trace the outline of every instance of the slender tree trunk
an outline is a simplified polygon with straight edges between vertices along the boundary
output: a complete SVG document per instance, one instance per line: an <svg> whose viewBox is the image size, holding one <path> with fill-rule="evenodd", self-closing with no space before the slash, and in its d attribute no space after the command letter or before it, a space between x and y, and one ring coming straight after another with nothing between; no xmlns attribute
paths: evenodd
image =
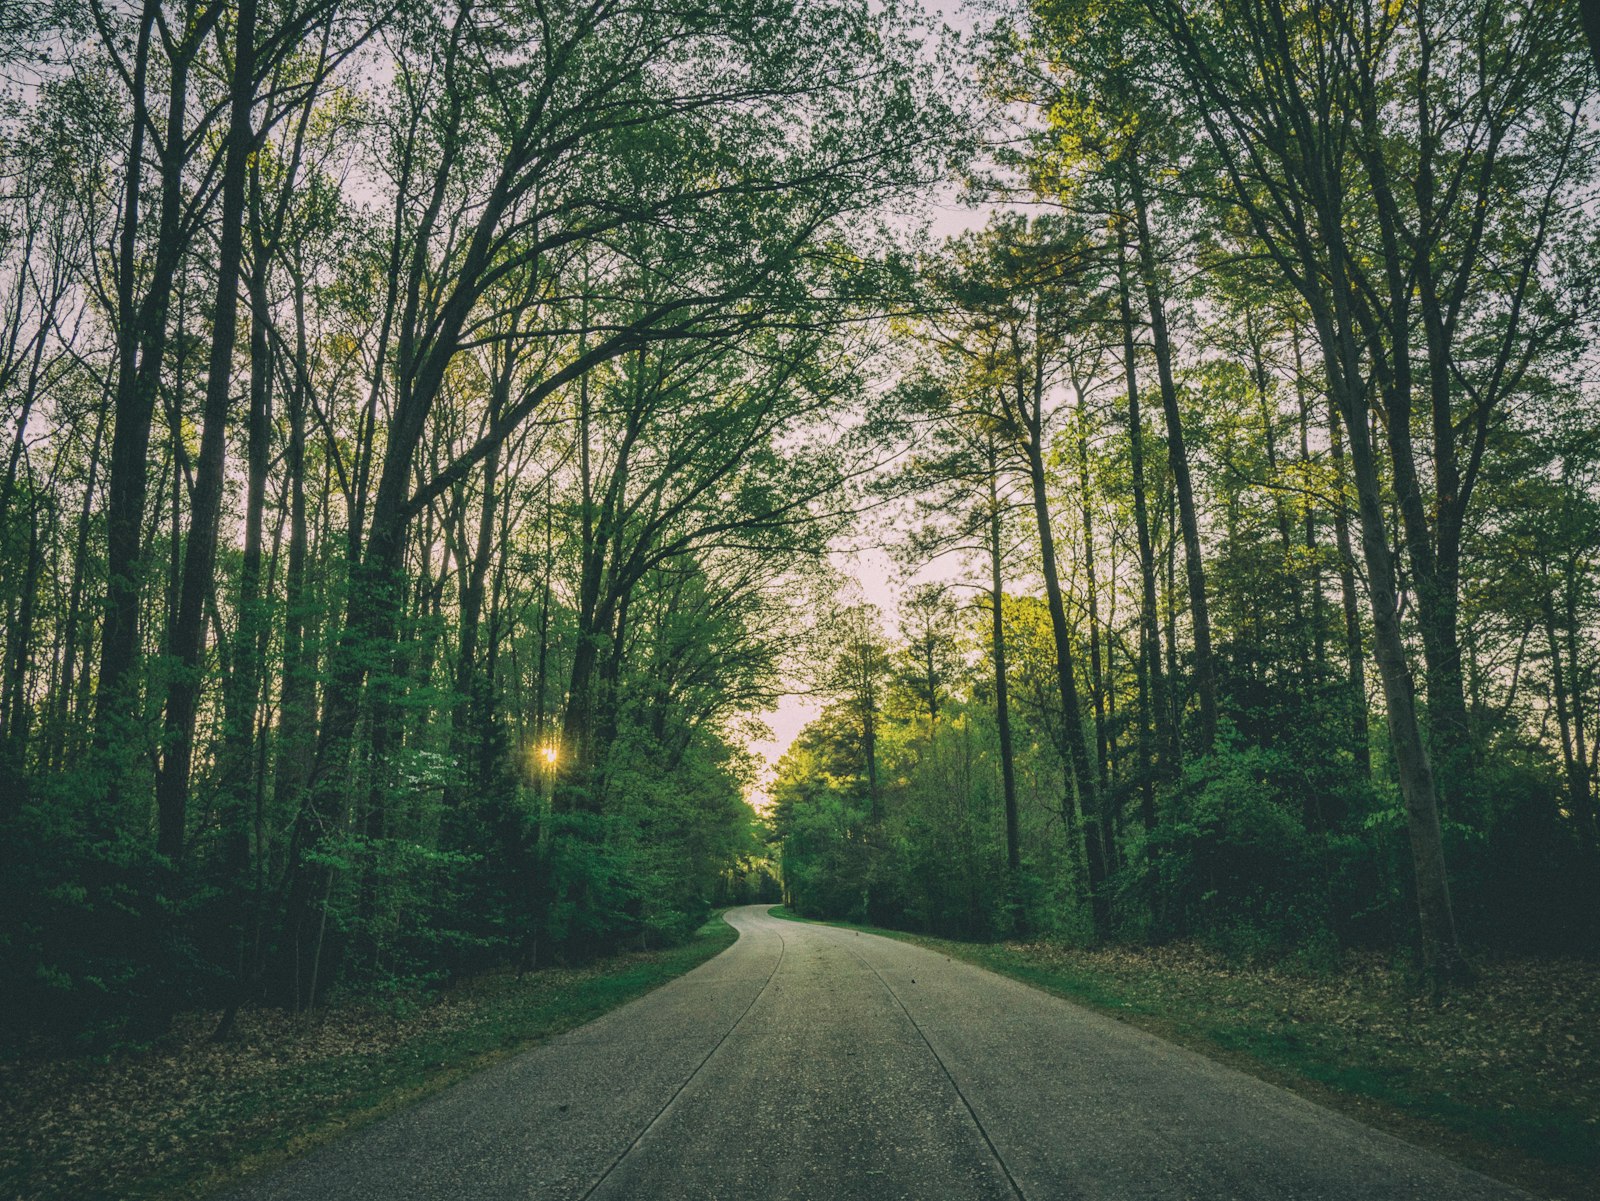
<svg viewBox="0 0 1600 1201"><path fill-rule="evenodd" d="M138 610L142 571L139 557L148 474L147 457L155 397L153 388L141 388L138 369L141 344L160 351L153 323L135 310L135 285L139 261L138 241L147 118L147 74L152 33L160 8L160 0L144 0L134 60L131 125L116 271L117 358L113 434L107 504L107 590L102 621L100 660L95 709L95 743L108 748L121 732L110 729L113 722L124 721L129 678L137 648ZM174 251L163 240L160 246L168 252L152 285L169 283L176 266ZM176 231L177 197L163 196L163 212L170 209L171 219L162 222L162 232ZM166 305L164 296L158 310L164 336ZM173 81L175 96L182 77Z"/></svg>
<svg viewBox="0 0 1600 1201"><path fill-rule="evenodd" d="M1586 726L1587 720L1583 695L1579 637L1581 622L1578 606L1581 583L1577 576L1576 556L1566 562L1564 579L1567 654L1571 670L1571 707L1574 742L1572 766L1575 770L1569 773L1569 791L1575 819L1580 814L1594 815L1590 775L1587 767L1588 754Z"/></svg>
<svg viewBox="0 0 1600 1201"><path fill-rule="evenodd" d="M595 502L591 455L591 420L588 374L579 381L577 424L581 501L580 530L580 574L572 664L562 725L562 744L570 769L582 773L591 765L593 709L592 680L597 654L596 612L598 608L606 533ZM579 354L586 348L587 312L586 302L580 321Z"/></svg>
<svg viewBox="0 0 1600 1201"><path fill-rule="evenodd" d="M309 529L305 487L309 357L302 273L296 268L292 274L292 299L295 317L295 371L287 399L288 437L285 458L289 538L284 584L283 650L278 732L279 748L274 776L275 802L280 809L296 810L311 770L311 757L314 749L316 650L310 631L316 600L309 579Z"/></svg>
<svg viewBox="0 0 1600 1201"><path fill-rule="evenodd" d="M1399 319L1387 328L1394 346L1387 362L1375 351L1372 355L1384 399L1383 423L1393 475L1393 491L1397 517L1404 532L1403 548L1409 568L1416 626L1422 641L1431 752L1440 767L1443 799L1447 802L1457 795L1471 769L1459 635L1459 541L1453 533L1453 508L1459 496L1451 492L1454 468L1453 443L1436 444L1435 467L1445 469L1436 492L1437 519L1431 523L1416 463L1412 429L1414 387L1409 332Z"/></svg>
<svg viewBox="0 0 1600 1201"><path fill-rule="evenodd" d="M254 139L251 124L254 85L256 0L239 0L230 95L230 122L223 174L215 305L206 385L202 435L172 650L174 665L166 699L164 752L157 780L158 852L176 864L183 857L189 780L201 687L206 597L213 587L222 500L231 381L237 333L238 297L243 256L247 182Z"/></svg>
<svg viewBox="0 0 1600 1201"><path fill-rule="evenodd" d="M539 625L539 644L536 664L535 711L534 733L536 738L542 742L547 738L546 724L548 716L548 661L550 646L550 626L551 588L554 569L553 542L553 490L551 482L547 476L545 507L545 550L543 561ZM551 769L544 759L542 746L539 769L541 777Z"/></svg>
<svg viewBox="0 0 1600 1201"><path fill-rule="evenodd" d="M451 737L451 755L462 766L468 789L479 789L483 782L479 769L482 762L482 749L487 739L492 681L478 661L478 636L499 499L496 489L500 454L498 445L485 458L482 495L475 542L461 594L458 651L454 683L455 697ZM497 383L495 401L491 406L488 419L491 426L498 420L500 390ZM459 798L447 792L447 804L459 803ZM505 384L509 386L510 366L506 368Z"/></svg>
<svg viewBox="0 0 1600 1201"><path fill-rule="evenodd" d="M1003 603L1002 557L1003 551L1000 506L998 491L998 454L992 435L988 443L989 543L991 574L991 646L996 698L996 711L1001 767L1008 867L1014 887L1020 868L1020 838L1008 690Z"/></svg>
<svg viewBox="0 0 1600 1201"><path fill-rule="evenodd" d="M1195 689L1200 708L1199 753L1208 753L1214 743L1217 721L1217 703L1208 601L1197 515L1181 416L1173 373L1171 349L1142 183L1136 161L1129 177L1136 220L1140 266L1150 312L1151 331L1167 433L1168 456L1176 490L1179 518L1183 533L1188 590L1195 649Z"/></svg>
<svg viewBox="0 0 1600 1201"><path fill-rule="evenodd" d="M501 646L505 634L503 611L507 567L510 556L502 553L497 559L490 589L487 641L484 658L483 679L484 683L483 708L480 720L481 736L479 750L478 779L488 782L496 775L496 758L500 749L500 740L494 735L499 718L500 698L499 674ZM502 497L496 542L502 546L507 544L511 525L509 487ZM499 770L503 773L504 764L499 764Z"/></svg>
<svg viewBox="0 0 1600 1201"><path fill-rule="evenodd" d="M1418 588L1418 619L1433 635L1424 641L1431 736L1435 758L1446 775L1441 790L1444 801L1458 794L1476 770L1476 757L1466 702L1459 626L1460 604L1461 535L1467 497L1459 459L1451 389L1450 339L1445 329L1445 306L1441 303L1431 257L1424 253L1416 256L1417 283L1427 359L1433 453L1435 537L1431 589ZM1425 210L1434 209L1430 144L1419 189L1426 187Z"/></svg>
<svg viewBox="0 0 1600 1201"><path fill-rule="evenodd" d="M97 408L94 439L78 522L63 644L63 665L53 746L48 763L52 770L61 770L69 747L76 748L76 731L68 731L74 721L83 722L86 716L81 701L74 709L73 698L76 666L82 637L79 631L88 565L88 544L95 503L106 422L106 405Z"/></svg>
<svg viewBox="0 0 1600 1201"><path fill-rule="evenodd" d="M7 636L3 687L0 692L6 701L0 720L3 731L3 748L0 752L0 791L6 798L0 814L17 809L25 802L28 785L26 760L32 708L29 702L28 675L33 649L34 619L43 555L40 539L38 504L36 500L30 506L26 561L13 625Z"/></svg>
<svg viewBox="0 0 1600 1201"><path fill-rule="evenodd" d="M1251 370L1261 421L1263 445L1267 461L1268 478L1272 483L1277 484L1279 472L1279 460L1277 442L1277 415L1271 390L1271 382L1258 332L1254 327L1254 318L1247 314L1246 321L1250 344ZM1286 557L1292 553L1293 543L1289 519L1281 492L1273 492L1272 499L1275 526L1278 532L1280 545ZM1296 591L1295 601L1298 610L1299 597Z"/></svg>
<svg viewBox="0 0 1600 1201"><path fill-rule="evenodd" d="M1164 546L1164 578L1166 672L1169 698L1168 720L1175 743L1181 749L1178 733L1186 701L1181 681L1177 634L1177 612L1180 601L1176 580L1177 548L1179 544L1175 498L1169 494L1164 500L1165 515L1167 528Z"/></svg>
<svg viewBox="0 0 1600 1201"><path fill-rule="evenodd" d="M1102 939L1110 934L1110 899L1107 892L1108 869L1107 838L1100 801L1098 778L1085 736L1083 714L1074 672L1070 630L1066 616L1054 547L1048 503L1048 490L1042 450L1042 351L1036 348L1031 412L1019 403L1019 410L1026 423L1025 440L1031 490L1041 549L1041 564L1054 638L1057 683L1062 711L1063 737L1081 808L1091 916L1095 937ZM1019 402L1025 385L1018 379ZM1065 805L1070 810L1070 794Z"/></svg>
<svg viewBox="0 0 1600 1201"><path fill-rule="evenodd" d="M1146 835L1147 882L1152 906L1158 906L1156 851L1152 837L1157 823L1155 803L1155 754L1159 754L1163 775L1175 761L1175 741L1168 717L1162 667L1156 567L1147 506L1142 422L1132 308L1123 239L1118 237L1118 288L1127 400L1127 420L1130 456L1130 479L1134 511L1140 584L1139 645L1136 676L1140 707L1138 738L1140 771L1140 812Z"/></svg>
<svg viewBox="0 0 1600 1201"><path fill-rule="evenodd" d="M869 807L869 819L875 827L882 819L878 776L877 749L877 709L875 697L870 694L863 699L863 741L866 760Z"/></svg>
<svg viewBox="0 0 1600 1201"><path fill-rule="evenodd" d="M1341 427L1336 404L1330 395L1328 403L1328 416L1330 443L1340 496L1334 510L1335 535L1340 567L1341 595L1345 626L1346 659L1348 680L1351 744L1362 776L1371 776L1370 739L1365 678L1365 653L1354 569L1354 555L1344 497L1346 475Z"/></svg>
<svg viewBox="0 0 1600 1201"><path fill-rule="evenodd" d="M1314 678L1320 687L1326 676L1326 601L1324 593L1322 564L1317 537L1316 509L1307 502L1303 507L1303 539L1311 574ZM1310 439L1311 417L1302 364L1299 329L1293 330L1293 348L1295 368L1295 389L1298 409L1300 462L1304 465L1311 462Z"/></svg>
<svg viewBox="0 0 1600 1201"><path fill-rule="evenodd" d="M221 5L205 10L184 32L184 40L174 49L167 81L168 109L161 163L160 204L149 279L142 298L135 304L134 287L143 255L138 237L147 108L146 77L151 36L161 4L147 0L141 15L134 71L132 129L117 262L118 349L116 397L107 491L107 585L95 706L97 749L120 748L138 717L139 624L144 568L140 552L148 486L148 451L167 340L168 315L183 247L182 179L191 137L185 130L188 72L193 53L220 15ZM115 796L121 765L116 755L107 781L108 795Z"/></svg>
<svg viewBox="0 0 1600 1201"><path fill-rule="evenodd" d="M148 706L150 711L159 713L170 677L171 650L175 633L182 576L181 546L183 525L182 501L186 493L192 495L182 429L184 420L178 406L185 393L184 357L180 352L174 376L175 402L169 415L168 444L172 470L167 532L168 536L167 585L164 598L166 618L157 671L152 675ZM186 340L182 303L176 324L177 342L181 347Z"/></svg>
<svg viewBox="0 0 1600 1201"><path fill-rule="evenodd" d="M630 630L633 591L624 591L617 604L614 627L608 640L610 647L598 666L597 719L595 726L595 762L602 779L606 758L618 732L621 701L621 683L627 658L627 640Z"/></svg>
<svg viewBox="0 0 1600 1201"><path fill-rule="evenodd" d="M1083 396L1079 391L1077 421L1077 447L1080 495L1080 516L1082 525L1089 633L1091 702L1094 720L1099 786L1103 795L1109 784L1109 754L1107 736L1105 687L1102 660L1100 623L1089 466L1087 417Z"/></svg>
<svg viewBox="0 0 1600 1201"><path fill-rule="evenodd" d="M251 836L256 799L264 785L252 772L262 671L265 663L268 614L262 586L263 532L269 451L271 358L266 326L270 319L266 294L266 253L258 238L248 285L251 307L249 402L247 422L245 542L240 574L237 624L234 637L233 668L224 679L223 693L225 736L223 783L225 802L222 816L224 887L230 891L232 934L236 948L235 993L214 1036L218 1040L226 1038L253 974L248 949Z"/></svg>
<svg viewBox="0 0 1600 1201"><path fill-rule="evenodd" d="M1563 662L1563 650L1557 634L1553 602L1547 597L1544 604L1544 623L1551 669L1551 685L1571 808L1575 818L1589 810L1585 775L1586 766L1582 756L1575 752L1566 675Z"/></svg>

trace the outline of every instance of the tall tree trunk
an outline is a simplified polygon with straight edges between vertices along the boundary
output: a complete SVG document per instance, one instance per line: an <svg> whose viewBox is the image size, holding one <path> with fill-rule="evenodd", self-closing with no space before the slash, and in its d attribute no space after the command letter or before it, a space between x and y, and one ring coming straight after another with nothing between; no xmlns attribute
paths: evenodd
<svg viewBox="0 0 1600 1201"><path fill-rule="evenodd" d="M998 493L998 453L992 433L988 441L989 543L991 574L991 643L996 699L996 717L999 740L1008 867L1013 887L1020 869L1020 838L1008 690L1003 604L1002 558L1003 552L1000 504Z"/></svg>
<svg viewBox="0 0 1600 1201"><path fill-rule="evenodd" d="M1404 531L1403 545L1409 568L1416 626L1422 641L1431 751L1443 774L1443 799L1448 802L1457 795L1471 769L1459 635L1459 541L1452 518L1459 493L1452 493L1454 470L1453 441L1436 446L1435 467L1445 472L1436 489L1436 519L1431 524L1418 470L1412 433L1414 384L1409 330L1403 319L1387 326L1393 345L1387 359L1375 348L1371 354L1383 399L1383 427L1388 446L1397 516ZM1403 306L1397 300L1392 305L1397 311Z"/></svg>
<svg viewBox="0 0 1600 1201"><path fill-rule="evenodd" d="M1254 329L1254 319L1247 314L1246 323L1249 329L1252 379L1255 385L1261 420L1263 445L1267 460L1268 478L1275 486L1279 473L1279 460L1277 442L1277 415L1271 390L1271 381L1258 331ZM1272 499L1275 525L1278 532L1280 545L1287 556L1292 554L1293 542L1288 515L1281 492L1274 491ZM1297 590L1295 596L1297 613L1300 599Z"/></svg>
<svg viewBox="0 0 1600 1201"><path fill-rule="evenodd" d="M548 718L548 661L550 648L551 610L551 591L554 568L553 541L553 483L547 475L545 506L545 549L543 560L539 625L539 644L536 664L534 737L542 743L548 736L546 726ZM549 769L544 753L545 747L541 746L539 768L542 777ZM553 753L559 753L555 747L549 747Z"/></svg>
<svg viewBox="0 0 1600 1201"><path fill-rule="evenodd" d="M1217 722L1217 701L1207 592L1197 516L1184 433L1173 372L1171 347L1142 183L1136 160L1130 173L1130 188L1135 212L1140 268L1149 306L1152 337L1166 427L1169 462L1177 494L1178 512L1184 540L1186 569L1195 651L1195 689L1200 708L1199 753L1208 753L1213 745Z"/></svg>
<svg viewBox="0 0 1600 1201"><path fill-rule="evenodd" d="M1459 626L1460 608L1461 539L1470 482L1464 482L1456 441L1457 437L1451 397L1450 337L1445 330L1445 306L1441 303L1431 257L1424 253L1416 256L1419 305L1427 354L1433 453L1435 537L1432 580L1417 589L1418 622L1429 635L1424 641L1430 734L1435 760L1443 772L1442 801L1459 795L1477 769L1466 701ZM1427 168L1418 184L1428 189L1424 209L1434 209L1431 153L1423 158Z"/></svg>
<svg viewBox="0 0 1600 1201"><path fill-rule="evenodd" d="M609 647L599 664L594 735L594 761L600 773L596 784L603 783L605 762L618 733L622 700L621 681L626 666L633 594L630 590L623 592L617 603L614 626L608 639Z"/></svg>
<svg viewBox="0 0 1600 1201"><path fill-rule="evenodd" d="M1091 702L1095 728L1096 760L1102 795L1109 784L1109 758L1106 717L1105 688L1101 650L1101 637L1089 467L1087 416L1083 395L1078 391L1077 446L1080 498L1080 517L1082 525L1089 633Z"/></svg>
<svg viewBox="0 0 1600 1201"><path fill-rule="evenodd" d="M1326 676L1326 601L1323 586L1323 571L1317 536L1316 509L1307 502L1303 507L1303 538L1311 573L1314 679L1320 687ZM1299 331L1297 327L1293 330L1293 347L1295 370L1295 389L1298 409L1300 461L1303 467L1311 462L1310 439L1311 411L1304 378Z"/></svg>
<svg viewBox="0 0 1600 1201"><path fill-rule="evenodd" d="M863 747L866 760L869 809L869 820L876 827L882 820L882 814L878 776L877 731L877 707L875 697L869 694L863 701L862 707L863 733Z"/></svg>
<svg viewBox="0 0 1600 1201"><path fill-rule="evenodd" d="M1331 395L1328 401L1328 425L1336 481L1340 491L1339 499L1334 509L1335 535L1340 567L1341 596L1345 627L1345 643L1348 683L1351 744L1362 776L1371 776L1370 740L1365 675L1365 653L1354 569L1354 556L1345 501L1346 474L1343 442L1337 407Z"/></svg>
<svg viewBox="0 0 1600 1201"><path fill-rule="evenodd" d="M248 287L251 306L249 401L247 420L247 485L244 546L239 585L238 613L234 637L233 667L223 682L225 739L223 780L224 806L221 819L223 846L223 888L229 893L231 934L236 950L234 968L235 992L214 1037L226 1038L253 973L248 944L252 817L263 785L252 772L262 671L265 665L268 613L262 585L264 513L269 451L271 362L267 328L270 317L266 293L266 252L258 237Z"/></svg>
<svg viewBox="0 0 1600 1201"><path fill-rule="evenodd" d="M157 779L158 852L176 864L184 848L189 778L202 680L200 660L204 642L206 596L213 590L223 488L230 395L238 321L238 296L243 256L247 181L254 140L251 124L255 68L256 0L239 0L230 93L230 122L223 172L215 303L203 415L203 426L178 608L171 651L175 664L167 693L163 755Z"/></svg>
<svg viewBox="0 0 1600 1201"><path fill-rule="evenodd" d="M289 541L284 584L283 648L278 731L279 748L274 776L275 802L280 809L295 809L309 777L314 746L316 650L310 631L316 601L309 578L309 534L305 487L307 416L309 380L309 349L306 331L303 276L296 263L291 278L295 319L294 372L287 399L288 436L284 466L288 496Z"/></svg>
<svg viewBox="0 0 1600 1201"><path fill-rule="evenodd" d="M185 131L188 72L192 54L220 15L221 4L205 11L186 30L170 61L167 120L162 147L159 214L154 248L147 252L139 245L139 204L148 109L146 83L151 35L161 6L157 0L147 0L141 15L133 80L132 128L117 261L117 384L107 492L107 589L103 616L95 714L97 749L114 751L107 781L108 796L117 794L122 746L138 716L139 623L144 570L141 547L149 475L148 452L167 338L168 314L183 248L182 179L190 137ZM133 292L141 260L148 254L152 264L146 289L137 304Z"/></svg>
<svg viewBox="0 0 1600 1201"><path fill-rule="evenodd" d="M599 601L606 532L595 502L592 462L589 378L586 373L579 381L577 423L579 472L581 489L580 540L580 572L573 653L566 704L562 719L562 744L569 768L577 775L591 767L593 710L592 679L597 655L595 614ZM588 316L586 298L580 321L579 354L586 349Z"/></svg>
<svg viewBox="0 0 1600 1201"><path fill-rule="evenodd" d="M1098 779L1085 735L1083 715L1074 669L1070 630L1066 616L1054 546L1048 502L1048 490L1042 450L1043 422L1042 348L1035 347L1031 410L1023 400L1025 384L1018 378L1018 409L1025 422L1025 450L1041 553L1041 564L1054 638L1057 683L1062 711L1063 738L1082 813L1082 825L1092 925L1096 937L1102 939L1110 934L1110 900L1107 890L1108 875L1107 836L1101 809ZM1065 804L1070 812L1070 795Z"/></svg>
<svg viewBox="0 0 1600 1201"><path fill-rule="evenodd" d="M458 654L455 669L455 699L451 746L452 756L462 763L470 790L481 786L477 768L481 761L481 748L487 736L491 681L478 660L478 637L498 504L496 488L500 454L498 446L485 457L483 488L475 545L470 558L460 604ZM491 410L490 423L497 419Z"/></svg>
<svg viewBox="0 0 1600 1201"><path fill-rule="evenodd" d="M1164 500L1165 515L1167 528L1164 546L1164 579L1166 671L1169 698L1168 719L1175 743L1181 749L1178 732L1185 703L1184 693L1179 683L1181 679L1177 635L1177 613L1180 601L1176 580L1176 561L1179 542L1175 497L1169 494Z"/></svg>
<svg viewBox="0 0 1600 1201"><path fill-rule="evenodd" d="M79 631L88 565L88 543L97 489L106 422L106 405L97 407L95 432L82 503L79 512L65 628L63 636L63 665L49 766L53 770L61 769L70 748L76 749L76 731L69 731L69 726L86 718L82 706L73 707L75 674L82 637Z"/></svg>
<svg viewBox="0 0 1600 1201"><path fill-rule="evenodd" d="M1546 596L1543 607L1544 623L1551 669L1551 685L1569 797L1569 804L1575 820L1589 811L1587 792L1586 765L1582 755L1575 752L1567 682L1563 661L1563 649L1557 634L1553 599Z"/></svg>
<svg viewBox="0 0 1600 1201"><path fill-rule="evenodd" d="M1131 481L1140 582L1139 627L1139 654L1135 669L1140 707L1138 739L1140 771L1140 813L1146 836L1147 882L1153 906L1158 905L1156 853L1152 837L1157 823L1155 803L1155 755L1159 755L1163 775L1175 762L1175 741L1170 723L1163 677L1156 566L1149 521L1144 466L1144 450L1133 316L1125 255L1125 239L1119 236L1117 244L1118 266L1118 294L1122 331Z"/></svg>
<svg viewBox="0 0 1600 1201"><path fill-rule="evenodd" d="M480 720L481 736L477 774L481 781L489 782L504 765L495 763L502 744L495 732L499 721L499 679L501 646L506 633L503 613L509 555L502 553L497 558L489 592L488 633L484 657L483 678L483 709ZM511 526L510 488L503 490L496 543L502 546L506 544Z"/></svg>
<svg viewBox="0 0 1600 1201"><path fill-rule="evenodd" d="M140 345L155 336L154 324L135 312L135 286L139 261L138 241L147 118L147 79L152 31L161 8L159 0L145 0L139 24L131 88L133 107L117 256L116 285L117 354L113 436L107 503L107 592L103 613L95 710L95 743L108 748L122 731L112 732L112 721L123 722L129 678L136 652L139 597L142 573L139 556L147 482L149 437L155 399L153 388L140 388L138 368ZM168 260L159 264L166 278L151 281L168 285L176 265L171 249L162 241ZM170 208L173 217L162 228L176 230L176 196L164 196L163 210ZM166 305L162 302L159 314L164 333ZM181 79L173 80L175 96Z"/></svg>
<svg viewBox="0 0 1600 1201"><path fill-rule="evenodd" d="M0 714L0 791L7 798L0 814L19 807L25 802L28 782L26 760L32 708L29 702L28 671L33 651L34 619L43 559L39 526L39 509L36 497L30 505L26 559L14 622L7 635L3 680L0 695L6 702Z"/></svg>
<svg viewBox="0 0 1600 1201"><path fill-rule="evenodd" d="M1579 643L1581 617L1578 608L1583 582L1579 577L1577 558L1574 554L1565 564L1565 626L1568 660L1571 670L1571 686L1570 690L1574 748L1572 766L1575 770L1569 773L1569 791L1575 819L1587 814L1592 822L1594 815L1590 775L1588 768L1587 723L1582 685L1583 677Z"/></svg>
<svg viewBox="0 0 1600 1201"><path fill-rule="evenodd" d="M1349 315L1341 313L1337 328L1334 317L1325 310L1316 314L1331 395L1338 401L1349 442L1349 456L1355 483L1373 624L1375 656L1384 693L1392 749L1406 812L1418 902L1419 930L1425 967L1437 985L1467 973L1458 941L1442 845L1437 793L1416 710L1413 687L1400 624L1395 568L1386 528L1382 491L1371 440L1359 349L1348 335L1340 337L1337 329L1350 330ZM1337 287L1333 289L1336 306L1348 303Z"/></svg>

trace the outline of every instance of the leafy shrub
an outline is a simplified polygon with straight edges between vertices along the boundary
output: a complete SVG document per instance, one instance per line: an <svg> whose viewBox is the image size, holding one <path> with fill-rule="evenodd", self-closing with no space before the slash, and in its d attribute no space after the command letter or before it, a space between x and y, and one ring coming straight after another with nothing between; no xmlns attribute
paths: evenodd
<svg viewBox="0 0 1600 1201"><path fill-rule="evenodd" d="M1293 768L1281 751L1257 746L1225 745L1209 756L1188 765L1180 786L1168 800L1166 817L1153 836L1166 919L1175 933L1210 935L1222 949L1246 958L1258 958L1301 943L1325 926L1326 900L1317 887L1325 875L1307 832L1301 806L1284 788Z"/></svg>

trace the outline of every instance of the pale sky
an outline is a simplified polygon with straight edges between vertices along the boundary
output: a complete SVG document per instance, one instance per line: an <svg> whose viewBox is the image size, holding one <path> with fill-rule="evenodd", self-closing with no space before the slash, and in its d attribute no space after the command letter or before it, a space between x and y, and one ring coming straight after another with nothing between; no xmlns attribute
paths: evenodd
<svg viewBox="0 0 1600 1201"><path fill-rule="evenodd" d="M856 553L838 550L831 557L834 568L843 577L857 582L869 603L876 605L883 613L885 630L894 630L900 584L886 553L874 550ZM749 748L767 761L765 777L769 777L777 762L805 725L820 715L824 704L815 698L790 694L782 697L776 707L758 715L772 730L773 738L751 742ZM751 799L759 808L765 799L764 786L758 786L757 793Z"/></svg>

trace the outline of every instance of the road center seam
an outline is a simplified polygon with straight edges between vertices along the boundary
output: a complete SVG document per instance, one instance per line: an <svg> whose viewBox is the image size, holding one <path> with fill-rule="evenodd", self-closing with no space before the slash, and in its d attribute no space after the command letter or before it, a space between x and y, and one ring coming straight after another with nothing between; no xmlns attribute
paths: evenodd
<svg viewBox="0 0 1600 1201"><path fill-rule="evenodd" d="M680 1096L743 1021L767 990L782 964L786 951L786 940L781 930L774 930L780 941L779 954L770 973L756 994L702 1059L684 1079L654 1116L600 1174L580 1197L579 1201L588 1201L606 1181L623 1161L635 1150L650 1131L658 1125Z"/></svg>
<svg viewBox="0 0 1600 1201"><path fill-rule="evenodd" d="M1013 1192L1020 1201L1027 1201L1026 1195L1006 1163L984 1124L937 1049L905 1004L877 967L847 942L843 946L873 973L916 1031L939 1066L968 1113Z"/></svg>

